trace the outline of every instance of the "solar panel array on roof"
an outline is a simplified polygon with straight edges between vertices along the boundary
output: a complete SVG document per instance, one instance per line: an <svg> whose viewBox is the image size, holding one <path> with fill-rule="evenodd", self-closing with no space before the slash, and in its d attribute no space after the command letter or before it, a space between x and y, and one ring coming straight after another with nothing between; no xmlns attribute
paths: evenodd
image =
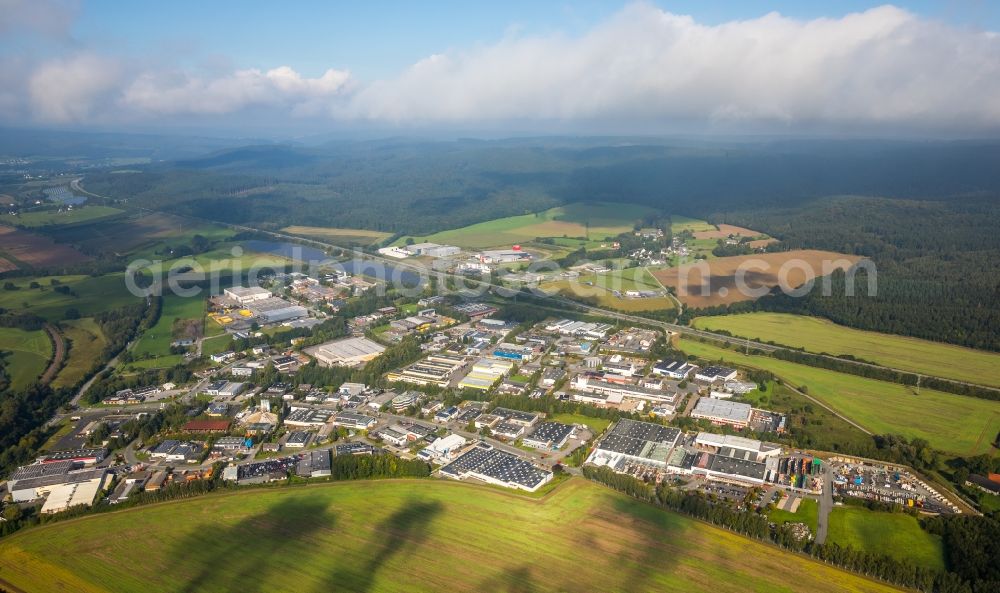
<svg viewBox="0 0 1000 593"><path fill-rule="evenodd" d="M616 425L611 434L637 439L672 445L675 443L680 433L679 429L646 422L635 421L628 419L622 419Z"/></svg>
<svg viewBox="0 0 1000 593"><path fill-rule="evenodd" d="M600 443L598 449L637 458L653 460L661 463L665 463L680 434L679 429L651 423L622 419Z"/></svg>
<svg viewBox="0 0 1000 593"><path fill-rule="evenodd" d="M492 414L503 418L508 421L524 424L529 424L535 422L538 418L539 414L532 412L528 412L500 407L496 407L491 412Z"/></svg>
<svg viewBox="0 0 1000 593"><path fill-rule="evenodd" d="M546 422L541 424L531 433L530 438L536 441L543 442L550 442L560 444L573 432L574 426L558 422Z"/></svg>
<svg viewBox="0 0 1000 593"><path fill-rule="evenodd" d="M444 467L439 471L447 475L458 478L467 476L487 478L513 486L520 486L530 490L535 489L549 477L548 473L513 455L484 443L480 443Z"/></svg>

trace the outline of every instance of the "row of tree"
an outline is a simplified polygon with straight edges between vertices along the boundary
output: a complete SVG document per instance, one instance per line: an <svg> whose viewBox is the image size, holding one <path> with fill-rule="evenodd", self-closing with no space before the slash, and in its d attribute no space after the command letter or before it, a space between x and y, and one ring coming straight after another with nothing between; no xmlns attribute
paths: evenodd
<svg viewBox="0 0 1000 593"><path fill-rule="evenodd" d="M995 527L985 527L975 523L975 518L965 517L970 523L950 524L951 519L942 519L941 524L927 527L932 533L957 534L946 543L950 571L941 572L907 561L901 561L880 553L866 552L836 545L823 545L794 538L788 529L770 525L767 517L752 510L738 510L726 502L712 499L697 491L683 491L663 482L657 487L628 475L617 473L606 467L584 466L584 476L640 500L715 524L756 539L768 541L791 549L804 551L818 559L861 574L897 585L931 593L984 593L996 591L996 555L998 538L989 543L983 540L993 535ZM969 564L960 569L951 562L952 555L976 554Z"/></svg>
<svg viewBox="0 0 1000 593"><path fill-rule="evenodd" d="M431 469L427 463L416 459L409 460L400 458L390 454L376 454L374 455L336 455L332 457L331 478L335 480L422 477L429 477Z"/></svg>

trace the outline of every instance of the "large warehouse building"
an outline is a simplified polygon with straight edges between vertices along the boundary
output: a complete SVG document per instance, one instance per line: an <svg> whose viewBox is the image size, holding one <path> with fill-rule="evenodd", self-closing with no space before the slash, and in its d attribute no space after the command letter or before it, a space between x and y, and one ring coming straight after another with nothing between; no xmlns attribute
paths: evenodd
<svg viewBox="0 0 1000 593"><path fill-rule="evenodd" d="M707 397L700 397L690 416L696 419L706 419L716 425L728 425L738 429L741 429L749 425L752 409L751 405L746 403L715 399Z"/></svg>
<svg viewBox="0 0 1000 593"><path fill-rule="evenodd" d="M327 342L318 346L310 352L320 363L326 366L358 366L376 358L385 351L385 347L365 337L353 337Z"/></svg>
<svg viewBox="0 0 1000 593"><path fill-rule="evenodd" d="M500 450L485 442L480 442L452 462L440 469L440 473L444 476L456 479L474 478L489 483L533 492L552 479L553 475L550 471L540 469L512 454Z"/></svg>
<svg viewBox="0 0 1000 593"><path fill-rule="evenodd" d="M680 429L622 418L615 426L598 444L587 461L597 465L606 465L617 471L629 463L652 466L663 469L667 467L671 452L676 444L680 433Z"/></svg>
<svg viewBox="0 0 1000 593"><path fill-rule="evenodd" d="M268 290L258 287L248 287L236 286L224 290L224 295L242 305L246 305L250 303L266 299L271 297L272 293Z"/></svg>
<svg viewBox="0 0 1000 593"><path fill-rule="evenodd" d="M106 468L82 469L83 463L68 460L24 466L13 473L8 482L8 489L14 502L25 502L47 497L41 512L46 514L62 511L72 506L92 504L97 493L105 484L107 473Z"/></svg>
<svg viewBox="0 0 1000 593"><path fill-rule="evenodd" d="M276 297L261 299L248 304L247 307L258 320L262 323L277 323L308 316L308 311L305 307L294 304L284 299Z"/></svg>

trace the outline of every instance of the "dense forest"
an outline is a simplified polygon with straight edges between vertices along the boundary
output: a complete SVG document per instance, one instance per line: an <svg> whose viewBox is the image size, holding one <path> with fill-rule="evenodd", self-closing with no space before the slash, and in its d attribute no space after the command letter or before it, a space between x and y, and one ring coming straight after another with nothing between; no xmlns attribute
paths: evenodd
<svg viewBox="0 0 1000 593"><path fill-rule="evenodd" d="M924 199L982 191L1000 192L1000 179L993 173L1000 158L1000 144L835 142L709 143L620 138L549 139L436 142L403 141L339 142L313 148L267 145L222 151L203 158L149 165L136 174L88 173L86 184L90 191L155 207L229 222L273 226L296 224L365 228L419 235L508 215L540 210L562 203L581 201L635 202L650 205L667 212L701 215L758 206L794 206L809 198L842 194L855 194Z"/></svg>
<svg viewBox="0 0 1000 593"><path fill-rule="evenodd" d="M811 200L793 208L757 209L712 216L715 220L735 223L764 231L780 239L786 248L818 248L866 256L876 264L877 293L868 297L868 275L860 271L852 280L842 272L833 276L831 296L823 296L819 282L805 298L793 298L781 295L760 301L760 306L769 310L806 313L823 316L841 324L1000 351L1000 233L1000 201L996 197L966 196L932 201L920 201L854 197L840 197ZM850 297L845 289L850 281L855 294L865 298Z"/></svg>

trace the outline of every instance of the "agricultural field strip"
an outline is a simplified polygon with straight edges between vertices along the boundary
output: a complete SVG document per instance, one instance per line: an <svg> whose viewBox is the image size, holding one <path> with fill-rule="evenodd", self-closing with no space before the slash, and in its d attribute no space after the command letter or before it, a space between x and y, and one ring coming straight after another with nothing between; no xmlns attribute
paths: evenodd
<svg viewBox="0 0 1000 593"><path fill-rule="evenodd" d="M634 223L652 210L643 206L599 203L573 203L536 213L500 218L463 227L415 237L414 240L454 245L470 249L481 249L528 242L538 237L585 237L589 240L599 240L630 231ZM405 236L395 243L401 246L406 241Z"/></svg>
<svg viewBox="0 0 1000 593"><path fill-rule="evenodd" d="M86 206L69 211L59 211L47 210L23 212L16 216L8 214L0 215L0 222L31 228L49 226L58 226L95 221L125 212L119 209L105 206Z"/></svg>
<svg viewBox="0 0 1000 593"><path fill-rule="evenodd" d="M931 376L937 375L960 381L974 379L978 382L1000 388L1000 354L913 338L860 330L838 325L825 319L780 313L748 313L743 314L695 318L694 327L707 330L725 330L736 336L750 338L756 341L774 342L790 348L804 348L809 352L836 355L849 354L884 366Z"/></svg>
<svg viewBox="0 0 1000 593"><path fill-rule="evenodd" d="M996 402L921 388L918 396L907 386L817 368L768 357L743 354L698 342L681 339L681 350L709 360L721 360L768 371L797 387L806 386L808 396L826 403L843 416L877 434L901 434L908 437L926 439L936 449L962 455L971 455L989 451L990 438L983 439L983 434L994 434L1000 427L1000 407ZM894 412L887 415L889 408Z"/></svg>
<svg viewBox="0 0 1000 593"><path fill-rule="evenodd" d="M256 588L281 590L288 586L287 564L294 562L296 590L307 592L336 589L373 591L509 590L620 591L659 590L711 590L722 593L756 590L831 593L840 591L882 593L897 589L639 502L592 483L574 477L540 499L483 487L436 480L351 482L288 489L239 492L171 502L53 524L19 533L0 542L0 576L16 588L30 587L31 591L136 591L223 590L251 574ZM586 564L578 561L581 542L594 552Z"/></svg>

